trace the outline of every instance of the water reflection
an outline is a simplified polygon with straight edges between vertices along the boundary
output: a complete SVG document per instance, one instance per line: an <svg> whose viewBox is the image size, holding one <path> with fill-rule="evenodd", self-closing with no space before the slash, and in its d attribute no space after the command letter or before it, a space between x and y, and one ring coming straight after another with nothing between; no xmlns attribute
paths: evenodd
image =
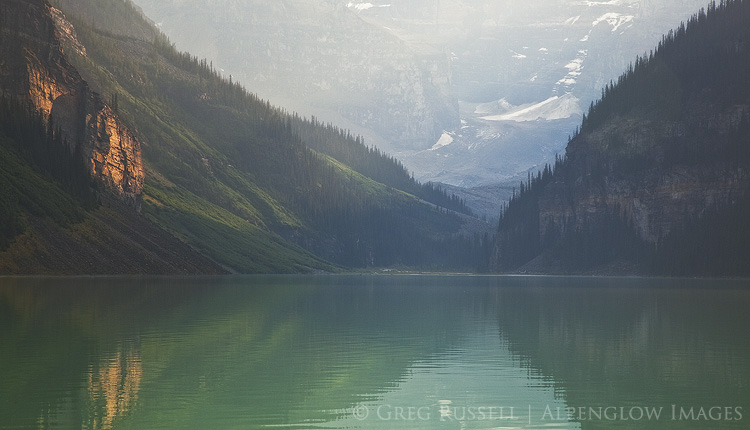
<svg viewBox="0 0 750 430"><path fill-rule="evenodd" d="M549 280L533 287L502 289L498 316L499 325L509 339L512 351L565 387L565 400L571 407L582 408L584 415L573 413L584 429L612 428L746 428L748 424L735 415L729 419L680 419L680 408L697 411L717 406L724 408L750 408L750 348L746 336L750 329L750 285L745 281L729 281L567 278L562 280ZM634 420L626 413L633 407L636 419L646 407L662 411L662 418L657 420ZM602 418L586 419L592 407L596 411L615 406L620 416L610 414L610 419Z"/></svg>
<svg viewBox="0 0 750 430"><path fill-rule="evenodd" d="M143 369L139 351L133 344L129 343L120 347L117 351L102 359L99 363L91 365L88 371L88 376L87 386L89 403L87 416L90 421L85 424L85 428L94 429L112 429L117 417L127 417L129 410L134 408L137 402L143 375Z"/></svg>
<svg viewBox="0 0 750 430"><path fill-rule="evenodd" d="M348 276L322 277L0 279L0 428L154 428L347 428L351 429L608 428L706 428L706 422L588 420L566 414L567 408L665 406L731 405L749 408L750 356L746 339L750 301L746 284L684 281L571 278ZM746 422L711 421L710 428L743 428Z"/></svg>

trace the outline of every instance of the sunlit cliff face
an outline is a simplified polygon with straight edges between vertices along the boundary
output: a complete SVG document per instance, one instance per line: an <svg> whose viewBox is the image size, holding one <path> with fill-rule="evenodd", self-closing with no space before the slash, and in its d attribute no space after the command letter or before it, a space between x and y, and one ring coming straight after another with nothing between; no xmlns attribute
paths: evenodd
<svg viewBox="0 0 750 430"><path fill-rule="evenodd" d="M78 149L90 165L92 176L101 181L110 192L131 206L138 208L143 185L144 176L139 139L126 127L118 116L103 100L101 96L93 91L69 62L65 49L69 50L71 55L85 55L85 49L77 39L74 28L60 11L38 1L12 1L2 3L0 11L3 15L19 17L18 22L5 22L0 30L3 38L3 45L0 52L4 61L0 65L0 76L4 77L0 93L25 101L41 113L45 121L51 117L53 126L62 132L72 151Z"/></svg>
<svg viewBox="0 0 750 430"><path fill-rule="evenodd" d="M122 344L117 351L104 357L97 363L91 364L88 371L88 381L87 386L89 406L88 423L87 429L111 429L119 417L124 417L136 407L143 377L142 363L139 349L134 345Z"/></svg>
<svg viewBox="0 0 750 430"><path fill-rule="evenodd" d="M33 104L47 117L51 113L54 100L64 93L55 84L45 69L30 61L28 66L29 88L29 96Z"/></svg>
<svg viewBox="0 0 750 430"><path fill-rule="evenodd" d="M144 171L141 161L142 157L140 144L132 133L122 123L109 106L105 105L98 109L96 115L87 116L88 122L88 131L94 133L93 137L87 140L94 142L94 146L91 155L91 166L94 177L103 178L106 183L124 197L135 200L143 189Z"/></svg>
<svg viewBox="0 0 750 430"><path fill-rule="evenodd" d="M85 127L82 131L70 124L77 122L71 113L84 114L76 111L83 95L62 85L36 57L29 53L28 62L29 96L33 105L46 117L52 115L54 123L65 130L70 138L77 142L83 141L91 146L87 148L92 176L100 179L119 194L135 200L143 186L144 173L141 158L140 144L135 137L122 123L110 107L102 103L95 97L86 104L91 106L90 112L85 112Z"/></svg>

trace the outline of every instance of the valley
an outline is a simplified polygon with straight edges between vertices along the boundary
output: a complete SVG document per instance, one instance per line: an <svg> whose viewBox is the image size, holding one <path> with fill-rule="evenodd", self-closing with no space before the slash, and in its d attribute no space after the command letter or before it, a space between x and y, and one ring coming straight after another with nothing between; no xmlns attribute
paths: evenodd
<svg viewBox="0 0 750 430"><path fill-rule="evenodd" d="M210 12L199 0L189 2L136 0L145 13L181 48L213 60L217 66L254 92L282 107L347 128L398 159L422 182L430 181L463 188L511 188L563 152L568 139L580 122L582 113L600 94L602 87L621 73L632 59L653 48L662 35L706 4L704 0L672 0L664 3L644 0L593 1L486 1L440 0L355 2L342 0L306 2L303 9L298 2L276 2L274 7L252 0L213 7ZM552 117L522 118L526 121L488 121L476 113L476 106L502 101L514 106L538 105L556 97L572 102ZM472 206L475 211L494 210L511 195L503 195ZM298 39L306 44L304 49L291 48ZM257 24L274 21L273 30ZM185 5L190 12L177 12Z"/></svg>

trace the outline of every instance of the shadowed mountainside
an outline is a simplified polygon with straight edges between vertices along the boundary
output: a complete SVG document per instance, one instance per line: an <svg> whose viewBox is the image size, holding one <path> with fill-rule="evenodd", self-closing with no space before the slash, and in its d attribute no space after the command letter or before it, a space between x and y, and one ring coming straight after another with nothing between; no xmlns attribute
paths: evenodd
<svg viewBox="0 0 750 430"><path fill-rule="evenodd" d="M579 130L567 146L565 158L524 182L501 216L492 264L496 270L524 270L548 272L627 272L673 274L729 275L747 274L750 233L747 228L750 150L750 3L741 0L712 4L667 36L649 56L638 58L626 73L603 89L602 99L591 106Z"/></svg>

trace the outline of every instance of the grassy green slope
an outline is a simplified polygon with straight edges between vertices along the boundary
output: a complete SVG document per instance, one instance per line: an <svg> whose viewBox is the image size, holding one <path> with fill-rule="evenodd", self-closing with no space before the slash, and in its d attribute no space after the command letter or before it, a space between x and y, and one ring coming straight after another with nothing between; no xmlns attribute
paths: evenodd
<svg viewBox="0 0 750 430"><path fill-rule="evenodd" d="M125 211L99 206L93 208L73 196L53 178L18 153L19 143L0 133L0 187L3 191L0 198L0 273L25 274L78 274L145 273L156 274L223 273L223 269L208 259L196 253L186 245L142 217L135 217Z"/></svg>
<svg viewBox="0 0 750 430"><path fill-rule="evenodd" d="M285 241L266 224L298 227L302 224L275 200L241 173L231 167L231 157L221 151L223 140L211 138L217 131L207 117L200 118L185 111L181 104L161 99L157 89L143 88L138 82L142 75L136 75L136 83L126 81L123 87L107 71L89 58L79 58L78 65L112 94L118 94L118 112L145 137L144 151L146 167L146 180L143 202L143 213L147 217L206 255L238 272L294 272L314 269L331 270L332 266L304 250ZM122 41L91 33L88 45L95 46L96 41L104 41L100 52L106 52L111 43L129 45L140 43L126 40ZM143 76L158 75L158 65L165 60L154 56L156 64L152 70L139 70L138 63L132 64ZM155 84L168 86L172 78L165 74L164 81ZM114 63L119 60L102 55L100 59ZM126 72L127 66L113 68ZM149 91L155 91L158 95L149 95Z"/></svg>

